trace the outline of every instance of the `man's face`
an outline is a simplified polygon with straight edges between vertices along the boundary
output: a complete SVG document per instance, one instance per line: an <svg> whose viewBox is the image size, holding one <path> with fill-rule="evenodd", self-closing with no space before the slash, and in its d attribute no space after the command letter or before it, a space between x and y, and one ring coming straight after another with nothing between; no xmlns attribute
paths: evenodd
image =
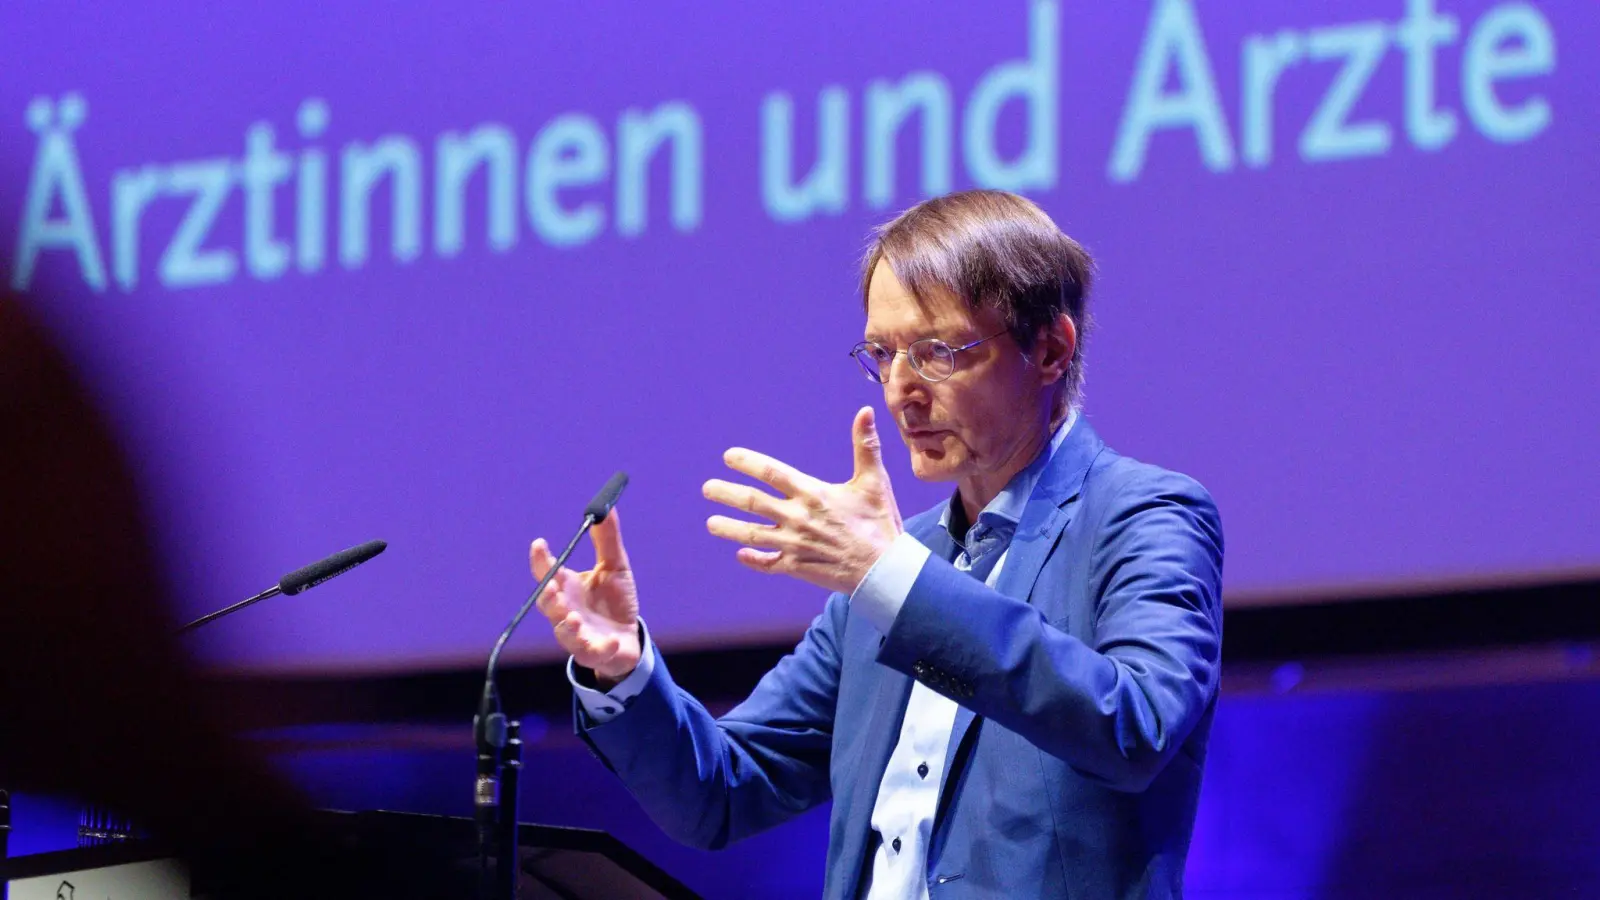
<svg viewBox="0 0 1600 900"><path fill-rule="evenodd" d="M1044 387L1037 367L1032 366L1009 334L1002 334L955 355L955 372L949 379L932 384L916 374L904 352L897 354L886 371L885 400L910 451L914 474L923 481L987 481L1008 477L1036 452L1042 429L1039 421ZM970 311L966 303L947 291L937 291L919 301L900 282L886 262L878 262L869 284L865 338L893 351L906 351L912 342L925 338L938 338L955 348L1006 330L1004 321L995 310Z"/></svg>

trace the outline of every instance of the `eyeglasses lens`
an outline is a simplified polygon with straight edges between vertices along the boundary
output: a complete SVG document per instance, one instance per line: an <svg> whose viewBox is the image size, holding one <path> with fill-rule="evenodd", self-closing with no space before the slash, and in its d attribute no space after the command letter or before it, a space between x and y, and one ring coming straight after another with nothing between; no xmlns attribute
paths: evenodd
<svg viewBox="0 0 1600 900"><path fill-rule="evenodd" d="M949 378L954 372L955 362L953 349L941 339L925 339L913 343L909 349L910 359L918 374L930 381L942 381Z"/></svg>
<svg viewBox="0 0 1600 900"><path fill-rule="evenodd" d="M892 363L893 354L878 345L864 342L856 347L853 354L869 380L881 384L884 380L884 374Z"/></svg>

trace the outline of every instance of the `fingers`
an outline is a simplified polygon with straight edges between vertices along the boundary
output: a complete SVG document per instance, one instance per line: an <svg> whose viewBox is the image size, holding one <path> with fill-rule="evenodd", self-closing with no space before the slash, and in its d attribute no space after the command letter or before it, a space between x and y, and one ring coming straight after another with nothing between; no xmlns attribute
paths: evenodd
<svg viewBox="0 0 1600 900"><path fill-rule="evenodd" d="M574 612L573 604L568 595L566 572L558 572L556 577L545 587L536 601L536 607L552 624L556 624L570 613Z"/></svg>
<svg viewBox="0 0 1600 900"><path fill-rule="evenodd" d="M558 644L587 668L603 667L613 661L622 651L622 639L616 635L585 622L587 612L579 575L566 567L556 570L535 601L538 610L551 624ZM625 568L627 560L616 525L614 509L604 524L611 526L596 537L597 556L604 557L596 568L619 563ZM555 559L545 541L539 538L530 546L530 566L535 576L542 579L554 569ZM590 531L600 532L600 525Z"/></svg>
<svg viewBox="0 0 1600 900"><path fill-rule="evenodd" d="M622 540L618 510L613 508L604 520L591 528L590 536L596 552L597 569L613 571L627 571L631 568Z"/></svg>
<svg viewBox="0 0 1600 900"><path fill-rule="evenodd" d="M531 573L536 580L544 578L554 563L554 558L549 549L547 542L542 537L531 543L529 556Z"/></svg>
<svg viewBox="0 0 1600 900"><path fill-rule="evenodd" d="M767 455L742 448L732 448L724 453L724 463L733 469L772 486L790 498L802 493L813 492L824 484L819 480Z"/></svg>
<svg viewBox="0 0 1600 900"><path fill-rule="evenodd" d="M543 580L555 564L555 558L544 538L535 540L530 548L530 569L536 580ZM546 591L563 586L568 578L574 575L570 569L562 568L547 586Z"/></svg>
<svg viewBox="0 0 1600 900"><path fill-rule="evenodd" d="M536 608L555 625L571 611L570 604L565 596L567 587L574 573L563 567L549 582L536 600ZM555 559L543 538L534 541L530 549L530 567L535 578L542 580L554 565Z"/></svg>
<svg viewBox="0 0 1600 900"><path fill-rule="evenodd" d="M575 657L581 665L590 668L605 665L613 660L621 650L622 640L618 635L602 633L586 625L578 612L572 612L554 623L554 631L561 646Z"/></svg>
<svg viewBox="0 0 1600 900"><path fill-rule="evenodd" d="M853 423L852 434L854 449L854 474L858 478L864 475L876 475L883 469L881 440L875 425L875 410L870 406L864 406L856 415Z"/></svg>
<svg viewBox="0 0 1600 900"><path fill-rule="evenodd" d="M742 544L748 547L775 549L782 549L783 537L779 529L773 526L741 521L724 516L717 515L708 518L706 525L708 530L712 535Z"/></svg>
<svg viewBox="0 0 1600 900"><path fill-rule="evenodd" d="M743 546L736 554L736 559L741 563L754 570L769 574L775 572L782 559L782 553L774 551L765 551Z"/></svg>
<svg viewBox="0 0 1600 900"><path fill-rule="evenodd" d="M780 521L781 515L780 501L764 492L748 486L736 484L718 479L706 481L702 490L704 498L773 521Z"/></svg>
<svg viewBox="0 0 1600 900"><path fill-rule="evenodd" d="M575 612L561 616L553 621L553 631L559 645L570 654L576 657L582 648L578 636L581 626L581 617Z"/></svg>

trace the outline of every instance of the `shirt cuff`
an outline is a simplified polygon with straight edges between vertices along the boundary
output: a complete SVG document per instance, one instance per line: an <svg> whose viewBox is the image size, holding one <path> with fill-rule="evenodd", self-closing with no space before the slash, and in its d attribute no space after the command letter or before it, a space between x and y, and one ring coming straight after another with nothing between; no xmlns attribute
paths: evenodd
<svg viewBox="0 0 1600 900"><path fill-rule="evenodd" d="M605 724L623 713L635 697L642 692L653 671L655 664L656 651L644 623L640 619L641 651L640 661L633 671L620 682L605 692L579 683L576 676L574 661L570 656L567 665L567 677L583 710L594 724Z"/></svg>
<svg viewBox="0 0 1600 900"><path fill-rule="evenodd" d="M887 634L930 554L929 549L909 533L901 532L887 551L875 563L849 598L851 608L865 616L868 621L882 633Z"/></svg>

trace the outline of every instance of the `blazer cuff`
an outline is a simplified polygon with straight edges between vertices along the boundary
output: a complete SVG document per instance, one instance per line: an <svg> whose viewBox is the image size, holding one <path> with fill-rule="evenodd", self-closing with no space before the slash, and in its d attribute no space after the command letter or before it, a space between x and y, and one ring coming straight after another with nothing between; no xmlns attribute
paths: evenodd
<svg viewBox="0 0 1600 900"><path fill-rule="evenodd" d="M850 597L850 610L859 612L882 633L888 633L930 554L929 549L908 532L901 532L887 551L877 560Z"/></svg>

